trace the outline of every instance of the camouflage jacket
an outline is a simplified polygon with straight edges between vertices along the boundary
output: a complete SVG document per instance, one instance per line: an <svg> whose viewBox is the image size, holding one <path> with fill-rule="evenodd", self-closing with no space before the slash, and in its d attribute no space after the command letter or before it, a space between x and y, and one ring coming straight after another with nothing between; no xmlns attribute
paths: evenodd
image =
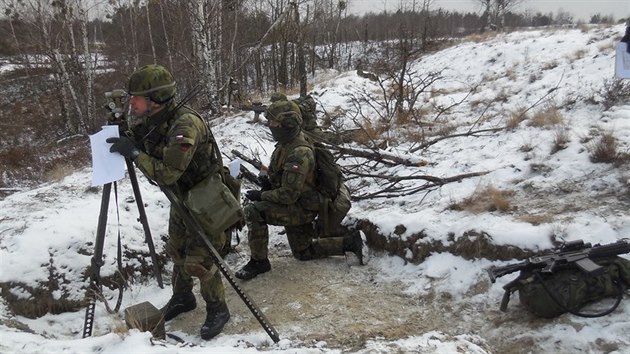
<svg viewBox="0 0 630 354"><path fill-rule="evenodd" d="M133 129L133 134L142 152L135 161L139 169L150 179L161 185L175 185L180 193L184 193L212 173L218 171L220 167L213 155L212 135L207 125L197 112L185 106L172 113L173 103L155 115L147 118ZM164 121L156 127L155 122ZM163 115L169 115L168 119Z"/></svg>
<svg viewBox="0 0 630 354"><path fill-rule="evenodd" d="M287 143L278 143L272 155L269 168L269 178L272 186L272 190L262 192L262 200L288 205L296 203L300 198L312 191L314 192L315 184L315 159L312 146L304 137L303 133L300 132L294 139Z"/></svg>

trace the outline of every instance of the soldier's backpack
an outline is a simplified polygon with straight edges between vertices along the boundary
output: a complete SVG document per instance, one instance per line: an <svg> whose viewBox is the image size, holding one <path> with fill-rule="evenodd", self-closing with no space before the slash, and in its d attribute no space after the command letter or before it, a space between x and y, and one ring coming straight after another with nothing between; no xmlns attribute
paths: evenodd
<svg viewBox="0 0 630 354"><path fill-rule="evenodd" d="M316 162L316 188L324 198L320 206L318 222L318 227L320 236L328 236L337 233L339 227L341 222L347 214L351 207L350 195L348 190L344 183L343 174L332 153L321 144L315 143L313 148Z"/></svg>
<svg viewBox="0 0 630 354"><path fill-rule="evenodd" d="M310 94L306 96L300 96L299 98L292 100L299 107L303 122L302 123L302 129L306 131L311 131L317 127L316 108L316 102Z"/></svg>
<svg viewBox="0 0 630 354"><path fill-rule="evenodd" d="M522 271L516 280L520 303L529 311L537 316L545 318L553 318L567 312L583 317L599 317L610 313L616 309L622 298L626 289L630 288L630 261L619 256L595 261L605 269L600 275L591 275L574 266L569 267L549 273L543 273L538 270L534 271ZM584 312L580 310L586 305L605 298L614 298L615 302L608 309L594 313L593 311Z"/></svg>

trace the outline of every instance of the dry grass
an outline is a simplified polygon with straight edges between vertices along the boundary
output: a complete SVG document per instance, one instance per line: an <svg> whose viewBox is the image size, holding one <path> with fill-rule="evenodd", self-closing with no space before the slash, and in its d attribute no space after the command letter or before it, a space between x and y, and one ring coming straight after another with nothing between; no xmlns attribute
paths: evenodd
<svg viewBox="0 0 630 354"><path fill-rule="evenodd" d="M572 53L571 57L570 58L571 60L575 60L582 59L588 52L588 50L581 48L583 49L579 49Z"/></svg>
<svg viewBox="0 0 630 354"><path fill-rule="evenodd" d="M528 125L535 127L543 127L554 126L563 123L563 117L556 106L550 106L537 112L533 115L529 121Z"/></svg>
<svg viewBox="0 0 630 354"><path fill-rule="evenodd" d="M520 153L521 152L526 152L524 153L530 152L534 149L532 145L528 143L527 143L523 145L519 148Z"/></svg>
<svg viewBox="0 0 630 354"><path fill-rule="evenodd" d="M396 114L395 120L396 124L403 126L409 125L410 124L414 122L414 117L415 119L414 113L413 111L405 110L398 112Z"/></svg>
<svg viewBox="0 0 630 354"><path fill-rule="evenodd" d="M558 61L554 60L551 61L543 64L541 68L543 70L550 70L555 68L559 65Z"/></svg>
<svg viewBox="0 0 630 354"><path fill-rule="evenodd" d="M58 182L75 171L75 167L68 165L64 163L60 163L52 166L51 170L46 171L44 175L46 180L52 182Z"/></svg>
<svg viewBox="0 0 630 354"><path fill-rule="evenodd" d="M590 153L590 160L595 163L614 163L619 156L617 149L617 141L612 133L603 133L599 139L591 143L589 147Z"/></svg>
<svg viewBox="0 0 630 354"><path fill-rule="evenodd" d="M515 193L512 191L501 190L491 186L484 186L486 187L479 188L470 196L459 202L452 204L448 207L452 210L466 211L475 214L497 211L504 212L510 211L512 207L510 199Z"/></svg>
<svg viewBox="0 0 630 354"><path fill-rule="evenodd" d="M371 121L366 119L363 123L360 130L356 131L353 135L353 139L359 144L367 145L371 145L373 142L381 139L383 135L387 130L385 126L377 123L373 124Z"/></svg>
<svg viewBox="0 0 630 354"><path fill-rule="evenodd" d="M555 130L555 131L553 143L551 150L551 154L554 154L559 151L567 148L567 145L570 141L568 130L562 127L559 128Z"/></svg>
<svg viewBox="0 0 630 354"><path fill-rule="evenodd" d="M506 128L512 130L516 128L524 121L528 119L529 119L529 117L525 111L524 107L523 109L519 109L515 111L510 112L509 116L506 123Z"/></svg>
<svg viewBox="0 0 630 354"><path fill-rule="evenodd" d="M434 129L434 136L446 136L450 134L456 130L457 126L453 124L441 124L437 126L437 129Z"/></svg>
<svg viewBox="0 0 630 354"><path fill-rule="evenodd" d="M508 68L506 68L505 75L507 77L512 81L516 81L516 80L518 77L517 72L518 74L518 66L515 64Z"/></svg>
<svg viewBox="0 0 630 354"><path fill-rule="evenodd" d="M550 223L554 221L554 219L553 215L549 214L526 214L518 216L517 215L516 219L529 223L533 225L537 225L546 224Z"/></svg>
<svg viewBox="0 0 630 354"><path fill-rule="evenodd" d="M491 39L497 36L499 32L493 31L487 31L483 33L478 33L472 34L464 38L464 41L468 41L476 43L481 43L486 42Z"/></svg>

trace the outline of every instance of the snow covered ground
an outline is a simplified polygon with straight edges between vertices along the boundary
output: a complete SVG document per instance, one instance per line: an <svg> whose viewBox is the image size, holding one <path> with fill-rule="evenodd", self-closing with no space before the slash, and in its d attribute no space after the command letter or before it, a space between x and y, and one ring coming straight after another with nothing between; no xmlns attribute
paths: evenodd
<svg viewBox="0 0 630 354"><path fill-rule="evenodd" d="M418 106L447 106L462 99L473 85L477 87L466 101L441 118L461 130L506 127L515 113L532 106L527 119L512 129L445 140L412 154L415 143L393 138L384 152L429 161L425 167L393 167L375 172L409 175L424 174L443 178L460 174L485 171L485 175L447 184L428 194L420 193L402 197L355 201L347 222L366 219L377 226L380 234L405 239L421 231L427 236L418 242L450 244L469 230L487 233L495 245L511 245L530 250L550 249L553 237L597 243L609 243L630 236L630 164L591 163L589 155L594 142L605 132L616 137L618 153L630 153L630 102L624 101L604 111L602 91L613 76L614 48L624 31L623 25L582 29L535 30L502 34L483 42L465 42L422 58L412 68L424 72L442 70L443 79L432 86L433 93L420 98ZM60 181L11 195L0 202L0 282L21 284L2 291L0 306L0 352L7 353L135 353L254 352L261 350L274 353L360 352L483 353L497 352L485 343L485 333L461 333L453 335L441 329L419 333L411 331L397 340L370 337L362 348L330 346L324 341L314 343L300 341L299 326L292 329L293 335L274 345L260 328L248 332L222 334L207 343L181 333L190 344L151 340L150 334L126 329L120 315L109 315L99 302L93 337L82 339L84 310L31 319L12 314L5 299L8 292L19 299L33 300L32 289L48 282L52 273L63 278L52 298L78 300L84 296L83 272L89 266L102 193L89 188L91 169L83 169ZM459 304L487 302L497 308L509 275L490 285L485 270L491 265L502 265L508 262L465 258L448 253L434 253L416 266L397 257L373 252L369 267L380 280L403 284L406 293L415 295L444 294ZM527 336L532 346L512 349L514 353L543 352L630 353L630 303L626 299L612 315L596 319L580 319L568 314L552 321L531 321L514 300L497 330L505 330L515 342ZM118 230L128 251L147 252L134 203L125 199L132 195L128 180L122 180L119 189L120 222L111 204L102 275L115 273L116 238ZM214 133L225 154L234 148L259 154L266 161L274 146L264 126L247 123L252 113L240 113L214 122ZM351 106L350 101L370 92L378 94L377 85L350 72L325 72L318 75L314 90L318 101L327 112ZM140 176L140 185L157 250L162 253L168 213L168 200ZM511 193L511 208L507 211L473 212L451 208L488 186ZM170 289L160 289L151 278L133 281L123 300L123 307L146 301L160 306L170 298ZM557 106L561 121L544 125L532 124L535 113ZM383 187L376 182L364 187L357 178L348 183L366 193ZM529 322L528 333L517 334L504 328L517 327L521 319ZM567 138L563 149L551 153L559 134ZM286 244L286 239L274 229L270 244ZM240 247L244 258L229 261L236 267L247 259L246 240ZM484 283L488 291L469 297L473 288ZM253 288L250 293L257 302L264 302ZM343 125L352 129L354 122L343 120ZM403 133L395 129L388 133L394 137ZM405 225L406 232L397 231L397 225ZM129 265L139 260L124 259ZM471 320L462 314L461 321Z"/></svg>

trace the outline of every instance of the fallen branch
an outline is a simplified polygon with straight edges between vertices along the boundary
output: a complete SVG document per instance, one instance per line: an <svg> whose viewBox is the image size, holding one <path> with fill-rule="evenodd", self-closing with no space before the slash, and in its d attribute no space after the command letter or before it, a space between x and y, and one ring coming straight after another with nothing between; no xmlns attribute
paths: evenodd
<svg viewBox="0 0 630 354"><path fill-rule="evenodd" d="M341 154L364 158L370 160L382 163L389 166L403 165L413 167L419 167L427 165L428 161L420 159L405 158L372 150L372 151L344 147L332 144L326 144L326 148L338 151Z"/></svg>
<svg viewBox="0 0 630 354"><path fill-rule="evenodd" d="M364 173L348 172L347 173L358 177L377 178L384 179L391 182L388 186L377 192L360 195L353 195L352 200L360 200L378 198L391 198L411 195L424 190L432 188L436 188L448 183L460 181L464 179L488 174L491 171L482 171L469 173L443 178L425 175L417 176L399 176L377 175ZM393 188L400 182L410 180L425 180L428 182L421 186L410 188L406 188L402 187L398 188Z"/></svg>

